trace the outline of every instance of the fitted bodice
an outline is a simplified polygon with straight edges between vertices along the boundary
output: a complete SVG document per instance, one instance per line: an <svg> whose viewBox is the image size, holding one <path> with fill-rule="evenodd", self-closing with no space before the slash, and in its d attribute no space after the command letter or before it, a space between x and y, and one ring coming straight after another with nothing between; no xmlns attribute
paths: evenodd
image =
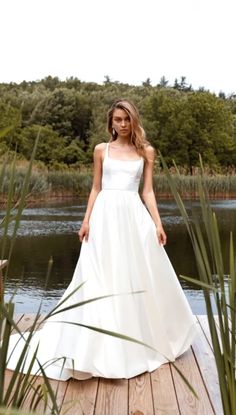
<svg viewBox="0 0 236 415"><path fill-rule="evenodd" d="M102 185L102 189L105 190L113 189L114 190L125 190L138 191L141 177L142 175L144 162L143 158L132 160L121 160L110 158L108 152L109 143L106 144L105 154L103 162Z"/></svg>

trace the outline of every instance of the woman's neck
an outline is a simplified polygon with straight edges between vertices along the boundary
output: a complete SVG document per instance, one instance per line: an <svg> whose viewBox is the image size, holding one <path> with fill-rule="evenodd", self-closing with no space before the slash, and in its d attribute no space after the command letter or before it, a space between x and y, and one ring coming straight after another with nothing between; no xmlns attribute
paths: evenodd
<svg viewBox="0 0 236 415"><path fill-rule="evenodd" d="M119 137L119 135L115 141L113 141L113 143L117 143L117 145L123 146L126 147L124 146L129 146L133 145L131 143L131 139L132 138L128 137L129 138Z"/></svg>

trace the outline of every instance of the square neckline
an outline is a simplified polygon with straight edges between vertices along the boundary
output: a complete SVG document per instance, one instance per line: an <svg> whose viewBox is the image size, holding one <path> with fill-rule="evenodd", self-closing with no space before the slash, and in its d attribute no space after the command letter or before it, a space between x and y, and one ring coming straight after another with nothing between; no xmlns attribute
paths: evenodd
<svg viewBox="0 0 236 415"><path fill-rule="evenodd" d="M107 141L106 146L104 161L106 157L111 160L118 161L133 162L141 161L144 158L142 157L141 157L137 159L117 159L110 157L108 152L109 146L109 141L108 143Z"/></svg>

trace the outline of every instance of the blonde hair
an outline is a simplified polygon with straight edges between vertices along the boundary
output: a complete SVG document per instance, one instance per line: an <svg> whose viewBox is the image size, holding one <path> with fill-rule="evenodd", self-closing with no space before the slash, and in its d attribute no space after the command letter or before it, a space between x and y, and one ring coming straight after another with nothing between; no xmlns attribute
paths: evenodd
<svg viewBox="0 0 236 415"><path fill-rule="evenodd" d="M146 154L145 147L150 144L147 140L140 118L139 112L136 106L130 101L126 99L121 99L114 101L107 114L107 127L108 131L111 135L110 142L115 141L117 137L117 132L114 136L112 133L112 126L113 114L116 109L121 109L125 111L128 115L130 119L131 129L131 143L136 147L137 153L141 156L146 160Z"/></svg>

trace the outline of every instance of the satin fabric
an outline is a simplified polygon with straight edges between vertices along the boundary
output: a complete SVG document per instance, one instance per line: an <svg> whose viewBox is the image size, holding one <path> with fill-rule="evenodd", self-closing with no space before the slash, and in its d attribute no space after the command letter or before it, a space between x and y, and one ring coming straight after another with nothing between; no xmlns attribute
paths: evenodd
<svg viewBox="0 0 236 415"><path fill-rule="evenodd" d="M35 332L29 348L29 356L25 366L25 371L35 348L39 343L38 358L42 365L51 359L66 358L66 360L58 360L47 367L46 372L50 378L65 380L71 377L85 379L95 376L110 378L130 378L146 371L150 372L169 361L173 361L190 347L197 332L195 319L178 279L163 246L159 245L155 225L138 192L141 177L143 172L144 162L143 158L132 160L115 160L109 156L109 144L107 144L103 164L102 189L96 198L90 218L90 229L88 241L83 240L79 258L72 280L60 301L62 301L83 282L83 286L68 300L61 307L69 306L78 302L104 295L119 294L114 296L86 304L72 310L68 310L50 318L39 332ZM130 336L151 346L156 350L83 327L76 326L76 323L97 327ZM9 361L8 368L15 369L19 352L24 342L20 339ZM12 350L18 339L19 335L12 335L9 350ZM38 368L36 364L31 372L36 373Z"/></svg>

